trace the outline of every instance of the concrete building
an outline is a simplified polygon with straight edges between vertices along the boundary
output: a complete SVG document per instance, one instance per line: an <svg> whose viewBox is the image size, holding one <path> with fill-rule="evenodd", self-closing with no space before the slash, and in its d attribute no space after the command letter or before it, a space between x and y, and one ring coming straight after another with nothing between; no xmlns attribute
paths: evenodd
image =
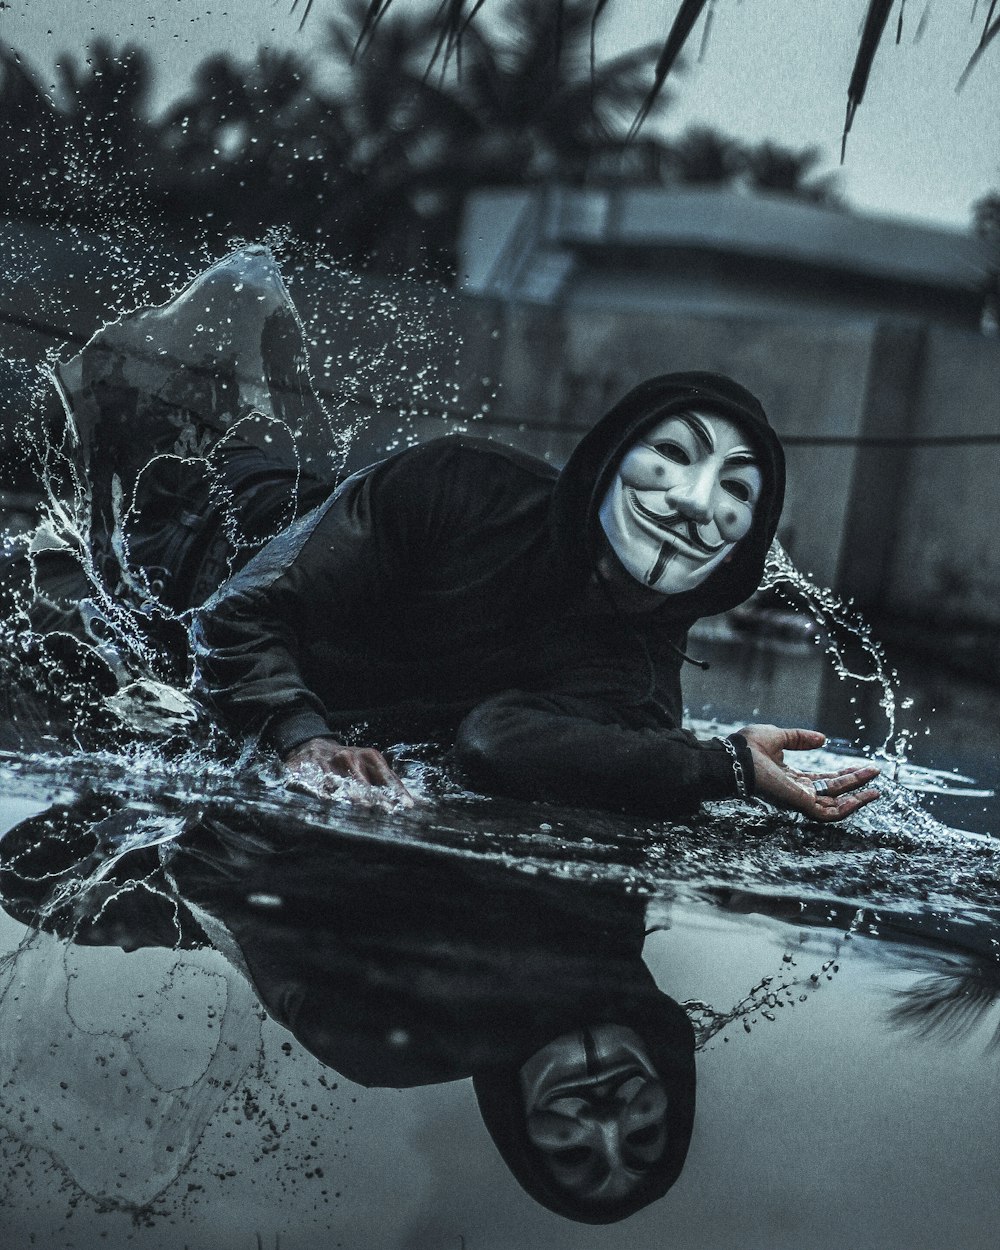
<svg viewBox="0 0 1000 1250"><path fill-rule="evenodd" d="M856 319L865 316L914 317L973 330L979 329L985 279L997 262L982 239L966 234L824 209L783 197L692 190L552 188L538 191L501 190L474 195L468 205L461 243L460 279L463 290L483 296L559 307L741 315L770 318Z"/></svg>

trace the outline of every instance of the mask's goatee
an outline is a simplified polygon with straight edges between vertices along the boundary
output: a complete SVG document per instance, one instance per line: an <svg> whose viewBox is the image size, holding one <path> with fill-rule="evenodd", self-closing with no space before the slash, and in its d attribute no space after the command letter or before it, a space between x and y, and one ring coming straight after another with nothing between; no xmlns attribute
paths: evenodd
<svg viewBox="0 0 1000 1250"><path fill-rule="evenodd" d="M647 574L645 580L645 584L650 587L654 587L661 577L666 567L668 561L672 552L672 548L666 543L662 543L654 564Z"/></svg>

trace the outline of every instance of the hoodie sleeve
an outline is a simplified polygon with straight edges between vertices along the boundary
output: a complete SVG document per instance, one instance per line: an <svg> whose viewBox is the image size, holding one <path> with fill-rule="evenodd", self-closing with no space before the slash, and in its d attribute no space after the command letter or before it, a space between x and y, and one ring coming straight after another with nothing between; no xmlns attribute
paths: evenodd
<svg viewBox="0 0 1000 1250"><path fill-rule="evenodd" d="M325 504L277 536L195 613L191 631L198 693L237 733L258 735L281 756L312 737L333 736L324 703L302 677L302 647L310 640L336 637L382 612L389 592L408 574L429 542L430 518L409 458L400 456L349 478Z"/></svg>
<svg viewBox="0 0 1000 1250"><path fill-rule="evenodd" d="M304 633L318 628L319 584L339 583L327 617L349 615L363 595L359 580L367 538L362 525L352 546L360 549L361 559L345 568L343 537L353 510L350 489L324 507L322 517L309 517L279 535L195 613L191 631L197 691L234 732L259 735L282 756L312 737L333 736L322 701L309 689L300 671L300 641Z"/></svg>
<svg viewBox="0 0 1000 1250"><path fill-rule="evenodd" d="M733 755L720 738L703 740L683 729L632 729L617 722L609 709L556 694L536 694L513 690L480 704L462 721L456 743L457 758L476 786L526 799L546 798L575 805L623 810L663 820L694 809L702 801L737 797L740 792ZM729 737L741 767L747 796L753 793L754 777L752 758L745 739L736 733Z"/></svg>
<svg viewBox="0 0 1000 1250"><path fill-rule="evenodd" d="M503 516L506 496L521 480L505 471L488 475L498 457L449 437L411 448L349 478L327 502L276 537L194 614L191 634L198 692L238 734L257 734L282 757L309 738L334 735L326 706L302 674L311 671L306 649L371 632L424 580L450 538L464 526L475 532L497 507Z"/></svg>

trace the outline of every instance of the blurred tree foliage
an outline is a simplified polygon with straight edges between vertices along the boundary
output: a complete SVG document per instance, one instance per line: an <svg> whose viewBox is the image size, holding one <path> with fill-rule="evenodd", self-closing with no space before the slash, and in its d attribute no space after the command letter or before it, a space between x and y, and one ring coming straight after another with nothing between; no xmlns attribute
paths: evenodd
<svg viewBox="0 0 1000 1250"><path fill-rule="evenodd" d="M0 186L6 187L3 214L61 226L115 231L123 225L186 242L258 238L271 226L287 227L294 242L377 272L417 271L445 279L452 273L463 201L475 187L547 183L596 186L710 184L836 203L829 178L816 178L817 151L794 152L767 143L749 148L708 130L693 130L674 142L644 134L629 138L630 123L646 97L656 49L648 46L595 66L592 59L590 0L571 0L560 6L508 0L505 20L486 29L467 21L459 47L448 49L434 17L393 14L372 28L363 57L353 55L367 4L359 0L343 19L330 23L316 57L308 66L289 54L262 53L249 65L216 54L200 65L186 93L158 117L150 109L151 65L140 51L95 43L81 65L63 58L50 89L12 52L0 51ZM652 108L666 109L670 98L662 91Z"/></svg>
<svg viewBox="0 0 1000 1250"><path fill-rule="evenodd" d="M700 26L702 51L706 48L719 0L673 0L662 6L662 43L656 46L656 55L643 99L632 125L635 133L656 106L670 74L681 65L681 54ZM907 17L906 0L864 0L856 0L861 18L852 74L847 84L847 103L841 156L856 112L862 104L873 65L888 30L895 29L895 43L901 43ZM432 20L438 39L435 52L444 51L445 57L460 52L473 18L485 11L491 15L502 5L502 0L438 0ZM356 51L368 46L396 0L358 0L354 33ZM960 89L992 43L1000 36L1000 17L997 0L989 0L981 33L955 89ZM538 5L545 5L557 27L563 23L571 9L581 7L580 0L537 0ZM584 5L593 38L595 30L611 6L610 0L587 0ZM300 11L303 26L312 12L317 0L290 0L290 12ZM925 0L914 30L914 41L921 39L931 10L932 0ZM975 24L980 0L973 0L970 21ZM655 18L655 8L651 6L648 16ZM952 5L953 17L961 6Z"/></svg>

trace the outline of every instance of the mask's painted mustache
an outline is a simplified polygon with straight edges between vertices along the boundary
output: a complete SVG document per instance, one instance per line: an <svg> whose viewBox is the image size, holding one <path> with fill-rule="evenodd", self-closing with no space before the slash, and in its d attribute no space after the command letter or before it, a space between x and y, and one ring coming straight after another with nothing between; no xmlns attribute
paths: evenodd
<svg viewBox="0 0 1000 1250"><path fill-rule="evenodd" d="M695 521L682 518L679 513L659 514L645 507L639 500L634 489L631 493L631 503L634 510L662 531L680 538L706 557L714 556L726 546L725 542L714 545L707 544L700 538ZM687 532L682 534L672 527L670 523L675 521L679 522Z"/></svg>

